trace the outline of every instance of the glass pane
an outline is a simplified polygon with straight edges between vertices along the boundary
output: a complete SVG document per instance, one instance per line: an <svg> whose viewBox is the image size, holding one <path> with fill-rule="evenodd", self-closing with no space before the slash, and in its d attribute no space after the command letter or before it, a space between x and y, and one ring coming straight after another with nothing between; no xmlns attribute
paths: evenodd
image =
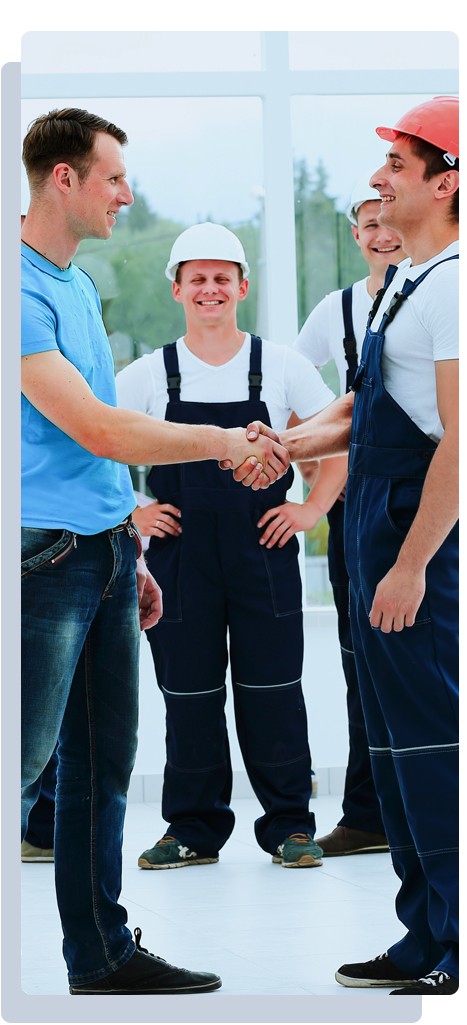
<svg viewBox="0 0 467 1025"><path fill-rule="evenodd" d="M261 37L259 32L131 32L28 32L22 38L22 70L26 73L84 73L147 72L236 71L259 70L261 66Z"/></svg>
<svg viewBox="0 0 467 1025"><path fill-rule="evenodd" d="M390 70L413 69L458 69L458 36L451 32L340 32L289 32L289 48L290 68L296 70Z"/></svg>
<svg viewBox="0 0 467 1025"><path fill-rule="evenodd" d="M72 106L82 107L114 122L126 132L129 142L124 151L128 182L137 182L150 207L159 216L187 224L208 218L232 224L255 219L264 189L262 154L261 103L258 98L111 98L107 97L62 99L55 97L22 101L22 138L33 119L51 109ZM26 179L23 169L22 189L24 202L28 195Z"/></svg>

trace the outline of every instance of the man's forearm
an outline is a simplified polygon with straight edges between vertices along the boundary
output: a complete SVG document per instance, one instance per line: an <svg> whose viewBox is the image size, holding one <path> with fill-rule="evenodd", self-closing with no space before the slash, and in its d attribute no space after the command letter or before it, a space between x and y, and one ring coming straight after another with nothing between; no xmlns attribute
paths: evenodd
<svg viewBox="0 0 467 1025"><path fill-rule="evenodd" d="M229 456L229 437L226 431L218 427L210 425L197 426L171 423L153 418L133 411L107 407L103 410L102 429L97 439L95 430L90 430L90 437L87 446L97 455L120 462L131 464L166 464L211 459L220 460Z"/></svg>
<svg viewBox="0 0 467 1025"><path fill-rule="evenodd" d="M329 457L346 453L349 447L354 394L351 392L338 399L312 418L292 428L287 429L279 435L280 443L288 449L292 461L303 461Z"/></svg>
<svg viewBox="0 0 467 1025"><path fill-rule="evenodd" d="M128 464L174 463L207 459L221 460L229 459L234 467L251 456L271 462L270 454L274 444L278 448L277 442L271 443L271 439L260 439L249 447L243 427L226 429L209 425L181 425L158 420L145 414L114 407L96 397L78 369L57 350L22 357L22 390L24 395L39 412L91 453L97 456Z"/></svg>
<svg viewBox="0 0 467 1025"><path fill-rule="evenodd" d="M459 513L458 482L458 446L456 437L447 432L442 438L434 455L424 484L419 509L400 551L397 563L401 568L415 573L425 569L428 563L435 554L457 521Z"/></svg>
<svg viewBox="0 0 467 1025"><path fill-rule="evenodd" d="M343 455L327 459L320 463L320 468L317 482L310 492L304 504L309 505L314 511L316 521L328 512L341 493L346 483L348 462L347 457Z"/></svg>

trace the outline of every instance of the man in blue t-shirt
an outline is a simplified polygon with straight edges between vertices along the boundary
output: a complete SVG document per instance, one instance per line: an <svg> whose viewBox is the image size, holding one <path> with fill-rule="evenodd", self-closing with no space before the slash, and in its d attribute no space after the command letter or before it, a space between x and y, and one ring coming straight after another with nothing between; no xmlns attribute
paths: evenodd
<svg viewBox="0 0 467 1025"><path fill-rule="evenodd" d="M71 262L82 238L109 238L121 207L133 203L122 155L126 134L110 122L75 108L51 112L35 120L24 139L23 154L32 200L22 228L22 670L22 837L26 831L29 811L39 792L41 775L58 741L59 757L54 848L57 893L71 993L182 993L211 991L222 985L218 975L176 968L149 954L140 944L140 930L135 930L136 945L126 925L127 913L118 902L121 886L121 848L126 795L136 752L139 631L157 623L162 609L160 590L141 559L139 536L130 516L136 505L127 463L149 464L228 459L233 467L248 464L248 482L257 490L283 474L289 465L288 452L273 438L250 443L244 429L164 423L147 416L116 408L113 359L102 320L100 300L91 278Z"/></svg>

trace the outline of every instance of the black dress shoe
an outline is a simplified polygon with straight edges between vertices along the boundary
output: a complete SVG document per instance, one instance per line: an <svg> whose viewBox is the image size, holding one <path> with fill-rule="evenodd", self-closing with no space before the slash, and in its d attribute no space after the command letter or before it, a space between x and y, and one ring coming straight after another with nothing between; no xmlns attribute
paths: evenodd
<svg viewBox="0 0 467 1025"><path fill-rule="evenodd" d="M70 984L69 991L72 995L85 994L129 995L138 994L177 994L206 993L220 988L222 984L220 977L212 973L196 972L176 967L141 947L141 929L136 928L134 932L137 949L125 965L109 975L94 982L90 982L80 985Z"/></svg>

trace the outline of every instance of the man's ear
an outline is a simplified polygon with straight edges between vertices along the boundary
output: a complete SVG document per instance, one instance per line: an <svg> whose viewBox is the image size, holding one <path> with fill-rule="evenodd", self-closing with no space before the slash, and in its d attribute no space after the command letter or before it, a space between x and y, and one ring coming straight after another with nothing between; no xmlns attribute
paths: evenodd
<svg viewBox="0 0 467 1025"><path fill-rule="evenodd" d="M182 301L180 297L180 286L178 282L174 280L172 283L172 295L174 299L177 303Z"/></svg>
<svg viewBox="0 0 467 1025"><path fill-rule="evenodd" d="M249 287L249 279L242 279L239 285L239 295L238 297L239 301L243 301L246 297L248 293Z"/></svg>
<svg viewBox="0 0 467 1025"><path fill-rule="evenodd" d="M441 179L438 183L435 194L435 198L442 199L452 196L456 192L459 187L459 172L453 169L442 174Z"/></svg>
<svg viewBox="0 0 467 1025"><path fill-rule="evenodd" d="M52 174L54 183L60 191L67 193L71 190L72 184L72 178L74 174L73 170L69 164L65 163L60 163L54 166Z"/></svg>

